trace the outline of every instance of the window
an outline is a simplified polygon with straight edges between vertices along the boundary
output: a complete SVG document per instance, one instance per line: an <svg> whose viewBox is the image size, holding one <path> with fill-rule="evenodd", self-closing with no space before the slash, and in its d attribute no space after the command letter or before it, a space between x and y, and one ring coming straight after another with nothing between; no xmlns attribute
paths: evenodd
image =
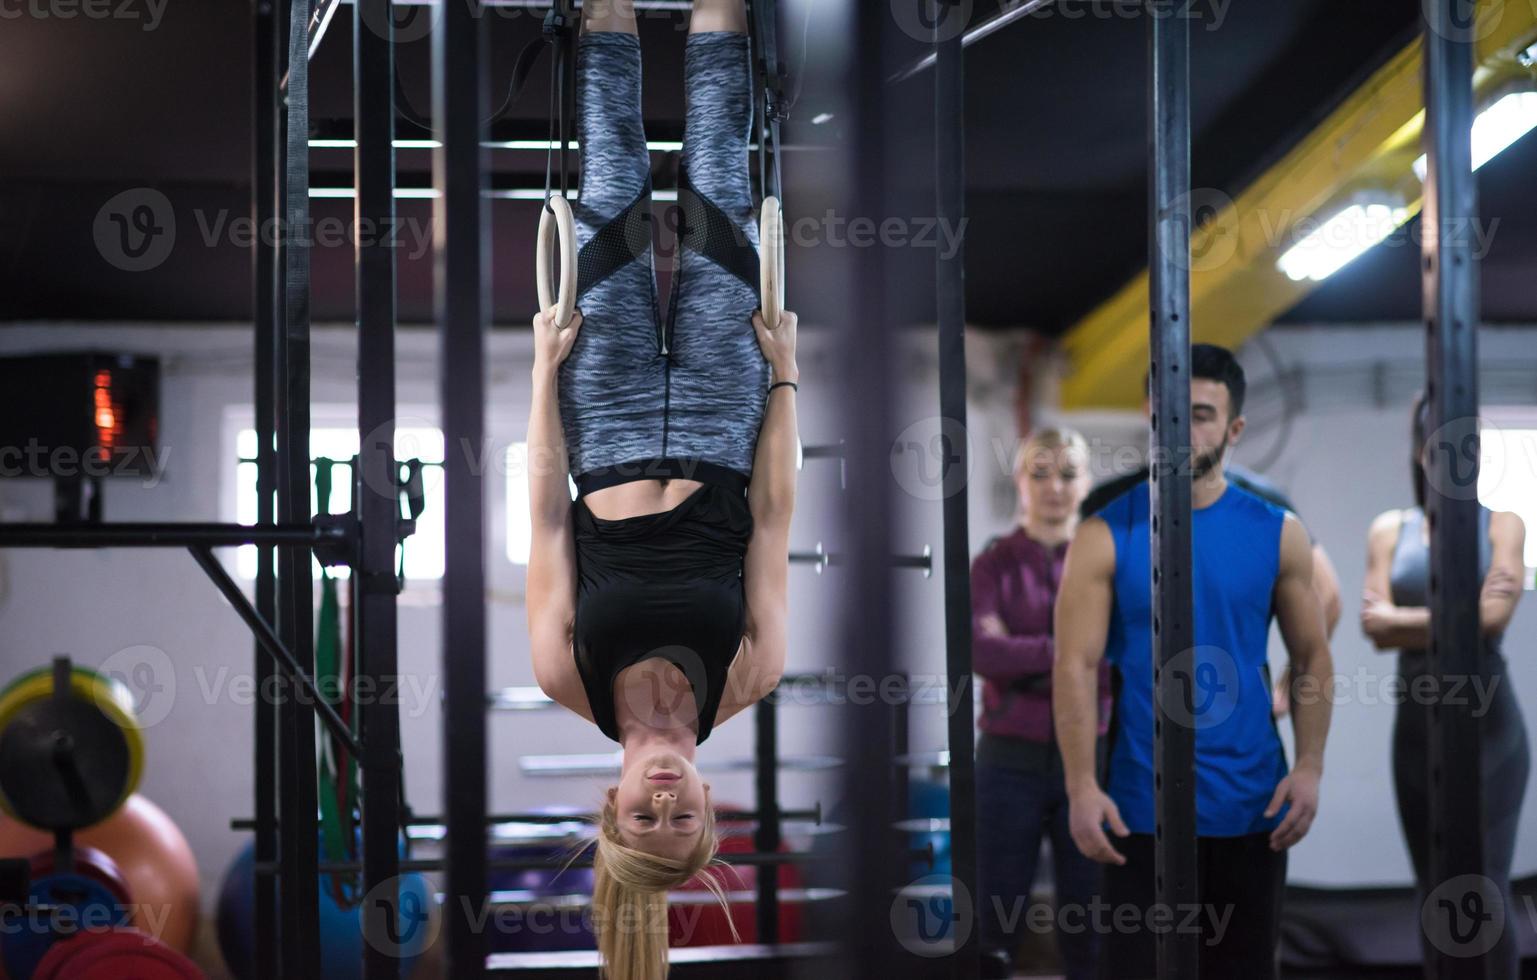
<svg viewBox="0 0 1537 980"><path fill-rule="evenodd" d="M509 445L504 459L507 489L506 496L506 556L512 564L527 565L529 557L531 535L530 520L530 503L528 491L528 462L527 445L524 441ZM577 496L575 482L568 475L567 482L569 491L573 499Z"/></svg>
<svg viewBox="0 0 1537 980"><path fill-rule="evenodd" d="M1534 587L1533 570L1537 568L1537 426L1529 415L1522 423L1525 427L1486 425L1481 430L1482 456L1479 478L1479 497L1482 504L1492 510L1513 511L1521 517L1526 527L1524 563L1527 569L1524 585L1528 590Z"/></svg>
<svg viewBox="0 0 1537 980"><path fill-rule="evenodd" d="M424 463L425 509L418 520L416 531L404 544L406 578L409 582L442 579L444 567L444 499L441 468L443 457L443 438L440 430L429 426L402 426L396 429L395 452L398 460L421 459ZM352 509L352 473L350 461L359 449L356 427L324 427L311 430L311 457L335 459L330 498L325 507L317 507L313 489L316 467L310 467L311 505L317 512L346 513ZM250 525L257 522L256 457L258 442L254 428L241 428L235 439L239 458L235 504L237 522ZM256 577L257 552L255 546L242 546L236 555L237 574L250 581ZM332 570L339 577L346 578L351 570L343 567ZM313 571L318 579L321 567L316 561Z"/></svg>

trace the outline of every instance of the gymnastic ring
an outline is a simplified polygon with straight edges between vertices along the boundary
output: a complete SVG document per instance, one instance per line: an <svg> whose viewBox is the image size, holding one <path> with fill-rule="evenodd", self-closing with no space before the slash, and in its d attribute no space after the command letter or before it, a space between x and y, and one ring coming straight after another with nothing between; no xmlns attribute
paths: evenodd
<svg viewBox="0 0 1537 980"><path fill-rule="evenodd" d="M569 203L563 195L552 193L541 210L536 252L536 284L541 312L554 306L554 323L557 329L564 329L571 321L575 309L578 268L573 214ZM560 266L558 296L551 295L551 270L552 252L558 248Z"/></svg>
<svg viewBox="0 0 1537 980"><path fill-rule="evenodd" d="M785 250L783 217L780 203L776 197L769 196L764 199L760 216L760 271L761 307L764 321L769 329L777 328L784 307L785 285Z"/></svg>

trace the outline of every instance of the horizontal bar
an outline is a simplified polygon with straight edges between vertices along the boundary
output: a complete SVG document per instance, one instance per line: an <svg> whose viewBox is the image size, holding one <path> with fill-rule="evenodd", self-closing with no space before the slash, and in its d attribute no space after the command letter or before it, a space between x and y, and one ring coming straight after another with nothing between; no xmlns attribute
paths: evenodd
<svg viewBox="0 0 1537 980"><path fill-rule="evenodd" d="M685 11L692 9L692 0L632 0L633 10L648 10ZM551 6L550 0L479 0L479 6L499 8L521 8L546 12ZM441 0L393 0L395 6L429 6L438 4ZM579 11L583 5L580 1L574 5ZM340 0L350 4L354 0Z"/></svg>
<svg viewBox="0 0 1537 980"><path fill-rule="evenodd" d="M505 200L544 201L547 192L541 188L516 188L492 189L485 192L483 196L488 199ZM352 187L311 187L310 194L311 199L356 199L356 190ZM395 189L394 196L398 199L438 199L437 189L426 187L403 187ZM675 202L678 198L678 191L657 189L651 192L652 201L660 202Z"/></svg>
<svg viewBox="0 0 1537 980"><path fill-rule="evenodd" d="M549 856L534 858L487 860L484 865L488 871L506 871L569 867L580 868L593 866L590 848L568 864L566 858L559 856ZM773 866L809 863L826 860L826 855L820 852L800 852L786 851L766 854L753 852L729 854L729 864L744 866ZM447 863L445 858L402 859L399 866L402 872L431 872L445 869ZM321 874L362 872L362 861L321 861L319 869ZM258 875L277 875L280 870L280 861L255 862L255 870Z"/></svg>
<svg viewBox="0 0 1537 980"><path fill-rule="evenodd" d="M578 893L560 894L541 894L525 888L491 892L488 905L503 908L534 907L549 907L575 909L590 907L592 900L591 894ZM784 889L778 892L780 903L809 904L833 900L846 896L847 892L841 889L821 887ZM667 898L669 905L714 905L718 900L710 891L669 891ZM724 895L729 904L754 904L758 900L755 889L725 890Z"/></svg>
<svg viewBox="0 0 1537 980"><path fill-rule="evenodd" d="M801 455L803 459L825 458L844 458L846 454L846 446L843 440L839 440L837 443L821 445L803 445L801 449Z"/></svg>
<svg viewBox="0 0 1537 980"><path fill-rule="evenodd" d="M485 149L514 152L546 153L559 148L560 142L547 139L524 138L520 139L486 140L480 145ZM356 143L354 139L343 137L314 137L309 140L310 149L326 149L349 150L355 149ZM439 141L433 139L402 137L394 140L393 145L396 150L433 150L439 147ZM647 140L646 145L647 152L658 153L681 153L683 144L680 140ZM781 144L780 151L799 152L831 148L810 144ZM580 140L572 139L569 144L570 151L580 150ZM748 144L748 153L754 153L758 148L756 142Z"/></svg>
<svg viewBox="0 0 1537 980"><path fill-rule="evenodd" d="M962 47L968 47L1014 22L1052 4L1055 0L1012 0L1012 3L1005 3L1004 8L965 32L962 39ZM887 80L888 85L898 83L914 76L934 66L937 62L937 52L922 56L908 67L891 75Z"/></svg>
<svg viewBox="0 0 1537 980"><path fill-rule="evenodd" d="M618 775L620 771L620 753L548 755L531 755L520 758L520 769L525 775L554 777L559 776ZM836 768L842 765L842 759L831 756L806 756L795 758L780 758L777 763L781 771L807 772ZM719 761L711 761L700 768L714 771L755 771L757 763L752 757Z"/></svg>
<svg viewBox="0 0 1537 980"><path fill-rule="evenodd" d="M911 768L949 768L951 755L948 749L935 752L901 754L893 757L893 764L900 767Z"/></svg>
<svg viewBox="0 0 1537 980"><path fill-rule="evenodd" d="M839 954L840 945L830 942L802 942L770 945L756 944L741 944L674 948L668 951L668 962L675 965L718 964L723 973L729 969L724 964L736 962L748 963L766 961L831 958ZM590 974L599 968L599 953L595 950L492 954L487 961L488 972L497 974L515 971L556 970Z"/></svg>
<svg viewBox="0 0 1537 980"><path fill-rule="evenodd" d="M590 822L597 814L585 813L555 814L551 813L510 813L488 815L487 820L488 825L519 823L534 824L556 824L570 822ZM806 820L820 824L822 820L822 808L819 802L814 808L799 810L780 810L780 820ZM721 810L716 813L716 822L738 822L755 821L760 818L756 811ZM417 817L405 823L409 828L440 826L446 821L440 816ZM237 818L230 821L230 828L234 831L249 831L255 829L256 823L253 818Z"/></svg>
<svg viewBox="0 0 1537 980"><path fill-rule="evenodd" d="M286 544L319 544L347 540L344 528L307 525L251 525L208 523L123 523L76 526L20 523L0 525L0 548L197 547L218 547L251 544L279 545Z"/></svg>

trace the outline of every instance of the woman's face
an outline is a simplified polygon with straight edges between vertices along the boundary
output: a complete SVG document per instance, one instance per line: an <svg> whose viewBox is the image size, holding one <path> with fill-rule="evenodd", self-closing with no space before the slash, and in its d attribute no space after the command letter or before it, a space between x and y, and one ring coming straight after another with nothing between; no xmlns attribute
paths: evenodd
<svg viewBox="0 0 1537 980"><path fill-rule="evenodd" d="M617 787L609 791L615 801L618 826L626 845L654 855L683 860L695 849L704 825L705 809L709 804L709 784L703 782L692 762L673 751L659 749L635 761L626 771Z"/></svg>
<svg viewBox="0 0 1537 980"><path fill-rule="evenodd" d="M1071 447L1048 448L1032 446L1026 448L1016 480L1025 512L1037 520L1049 523L1061 523L1075 515L1089 488L1089 474L1080 453Z"/></svg>

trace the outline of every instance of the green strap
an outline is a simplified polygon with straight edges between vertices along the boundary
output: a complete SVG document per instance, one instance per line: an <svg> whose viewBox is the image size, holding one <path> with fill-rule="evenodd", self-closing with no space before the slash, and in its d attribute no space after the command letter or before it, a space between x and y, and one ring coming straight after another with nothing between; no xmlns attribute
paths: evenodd
<svg viewBox="0 0 1537 980"><path fill-rule="evenodd" d="M339 748L328 732L321 728L318 733L318 791L321 819L322 846L325 859L333 861L353 860L356 856L353 816L356 811L356 761L349 757L345 779L338 779L337 760ZM342 639L338 581L329 569L322 567L319 611L317 616L315 652L316 685L322 697L334 707L339 707L347 695L342 674ZM327 875L333 897L342 908L351 907L361 900L361 886L356 874ZM328 514L334 461L322 458L315 462L315 483L318 513ZM355 712L350 727L356 732Z"/></svg>

